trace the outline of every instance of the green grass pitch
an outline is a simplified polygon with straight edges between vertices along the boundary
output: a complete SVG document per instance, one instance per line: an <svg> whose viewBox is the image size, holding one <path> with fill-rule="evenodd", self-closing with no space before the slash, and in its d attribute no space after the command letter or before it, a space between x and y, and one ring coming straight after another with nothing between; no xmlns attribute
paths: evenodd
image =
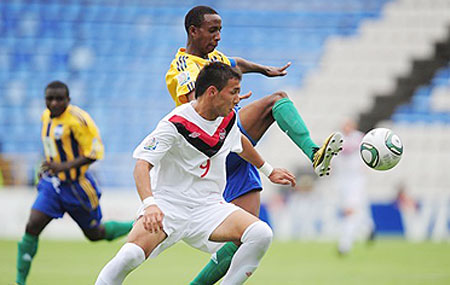
<svg viewBox="0 0 450 285"><path fill-rule="evenodd" d="M410 243L399 240L381 240L377 241L371 246L357 244L352 253L344 257L338 257L334 243L274 242L256 272L246 284L378 284L450 284L450 243ZM124 240L110 243L106 242L91 243L87 241L64 241L42 240L35 258L28 281L28 285L71 284L93 284L98 273L106 262L110 260L122 244ZM188 284L191 279L209 259L209 255L198 251L181 243L164 252L157 258L146 262L128 277L124 284ZM0 284L12 284L15 277L16 250L16 241L0 240Z"/></svg>

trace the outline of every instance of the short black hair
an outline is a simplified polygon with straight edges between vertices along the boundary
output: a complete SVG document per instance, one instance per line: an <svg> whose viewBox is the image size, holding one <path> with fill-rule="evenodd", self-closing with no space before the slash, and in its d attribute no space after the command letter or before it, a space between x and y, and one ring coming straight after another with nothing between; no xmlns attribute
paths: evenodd
<svg viewBox="0 0 450 285"><path fill-rule="evenodd" d="M193 8L186 14L185 19L185 28L187 33L189 34L189 28L192 24L196 27L200 27L204 20L204 15L207 14L219 14L214 9L208 6L197 6Z"/></svg>
<svg viewBox="0 0 450 285"><path fill-rule="evenodd" d="M47 91L49 89L56 89L61 88L65 89L66 93L66 96L69 97L69 90L68 86L64 83L60 81L52 81L46 86L45 91Z"/></svg>
<svg viewBox="0 0 450 285"><path fill-rule="evenodd" d="M207 64L200 72L197 78L195 86L195 98L202 96L209 86L214 86L220 91L227 85L229 80L234 78L240 81L242 78L242 73L238 70L226 64L219 62L212 62L214 63Z"/></svg>

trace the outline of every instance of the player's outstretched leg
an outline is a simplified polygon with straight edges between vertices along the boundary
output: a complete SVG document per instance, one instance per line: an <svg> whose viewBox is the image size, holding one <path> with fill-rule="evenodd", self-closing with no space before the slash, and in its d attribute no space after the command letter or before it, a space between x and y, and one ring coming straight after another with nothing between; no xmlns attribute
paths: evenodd
<svg viewBox="0 0 450 285"><path fill-rule="evenodd" d="M285 92L280 91L253 102L240 110L239 115L242 126L254 142L257 142L272 124L276 121L281 130L286 133L289 137L305 154L312 162L316 173L320 176L326 175L329 171L329 168L332 156L327 157L328 153L326 150L331 146L332 153L336 154L340 151L342 135L338 133L333 133L320 148L310 137L310 133L305 123L293 103ZM340 136L339 140L329 145L330 138L334 136Z"/></svg>
<svg viewBox="0 0 450 285"><path fill-rule="evenodd" d="M287 96L285 92L278 92L283 95L280 99L275 102L272 109L272 114L274 118L281 130L285 132L289 137L305 154L312 162L314 154L319 148L318 145L314 143L310 136L309 131L305 123L291 100Z"/></svg>
<svg viewBox="0 0 450 285"><path fill-rule="evenodd" d="M342 150L343 140L343 136L340 132L335 132L330 135L325 141L323 145L314 153L313 162L313 166L316 174L320 177L325 175L329 175L331 169L330 165L332 158L336 155Z"/></svg>

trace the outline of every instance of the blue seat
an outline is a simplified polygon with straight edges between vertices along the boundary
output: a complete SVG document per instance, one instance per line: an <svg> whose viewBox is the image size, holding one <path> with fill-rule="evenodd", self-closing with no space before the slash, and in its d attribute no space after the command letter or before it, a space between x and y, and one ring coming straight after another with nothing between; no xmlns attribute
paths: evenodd
<svg viewBox="0 0 450 285"><path fill-rule="evenodd" d="M130 152L139 142L174 105L166 89L164 75L178 48L185 45L186 37L183 25L183 19L186 11L196 4L205 4L200 0L186 3L175 0L157 0L150 2L142 0L118 1L87 1L68 0L63 3L57 0L45 1L2 1L2 25L0 32L0 53L8 53L0 73L0 84L5 87L10 80L20 80L26 82L27 99L40 95L48 82L57 79L69 82L80 82L88 96L88 100L73 103L85 107L99 125L108 153ZM291 60L293 64L287 77L270 80L260 75L246 76L243 85L244 90L253 90L256 98L290 86L300 86L304 75L318 66L325 40L331 35L353 35L364 19L378 16L385 1L348 0L344 1L321 0L307 1L281 0L276 2L243 0L239 2L219 1L215 2L224 22L224 26L220 50L231 56L240 56L265 64L279 66ZM445 120L445 115L435 114L426 108L431 88L417 92L419 97L413 100L413 104L397 112L408 120ZM15 142L7 147L11 151L27 150L40 149L39 142L26 143L20 135L28 129L40 129L27 120L23 121L19 127L13 129L1 125L3 114L0 118L0 131L13 134ZM93 65L87 70L73 71L68 63L73 47L87 46L92 48L95 58ZM22 37L18 33L22 18L27 13L35 13L39 22L38 33L31 37ZM129 178L121 178L117 173L117 169L110 168L103 171L105 180L113 186L121 183ZM448 73L448 67L433 82L435 86L445 84ZM8 111L1 107L0 111L15 117L28 107L24 104L17 107L23 110ZM7 97L0 95L0 107L7 104ZM120 114L117 118L110 114Z"/></svg>

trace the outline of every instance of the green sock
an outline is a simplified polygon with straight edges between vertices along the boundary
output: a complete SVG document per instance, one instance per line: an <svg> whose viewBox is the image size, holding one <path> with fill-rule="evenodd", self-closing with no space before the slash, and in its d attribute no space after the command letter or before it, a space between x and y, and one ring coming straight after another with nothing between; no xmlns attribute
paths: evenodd
<svg viewBox="0 0 450 285"><path fill-rule="evenodd" d="M221 248L217 251L213 257L209 262L189 285L207 285L214 284L224 276L228 270L230 266L232 258L238 248L234 243L228 242Z"/></svg>
<svg viewBox="0 0 450 285"><path fill-rule="evenodd" d="M283 98L275 103L272 109L272 113L274 118L282 131L284 131L291 139L312 161L315 151L319 148L312 140L310 136L309 131L305 123L298 112L293 103L289 98Z"/></svg>
<svg viewBox="0 0 450 285"><path fill-rule="evenodd" d="M38 237L25 233L18 245L17 264L17 268L16 283L20 285L24 285L30 269L32 260L35 255L37 251L38 245Z"/></svg>
<svg viewBox="0 0 450 285"><path fill-rule="evenodd" d="M105 231L105 239L109 241L111 241L117 238L127 234L132 228L133 224L133 222L125 222L109 221L104 223Z"/></svg>

